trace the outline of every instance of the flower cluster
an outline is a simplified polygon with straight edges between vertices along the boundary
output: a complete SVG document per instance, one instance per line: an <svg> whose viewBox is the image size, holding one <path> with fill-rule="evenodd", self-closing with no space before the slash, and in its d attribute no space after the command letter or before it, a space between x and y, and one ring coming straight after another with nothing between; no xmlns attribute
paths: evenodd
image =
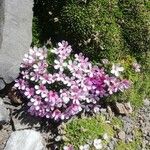
<svg viewBox="0 0 150 150"><path fill-rule="evenodd" d="M56 121L61 120L68 119L73 116L84 110L87 111L92 110L97 111L99 107L99 103L102 98L117 92L119 91L123 92L125 89L129 88L129 80L122 80L117 77L106 74L104 68L100 68L97 66L93 66L91 62L89 62L88 58L85 58L82 53L76 54L70 58L70 56L72 49L70 45L65 41L60 42L62 43L58 43L58 47L51 50L55 57L56 58L52 64L49 64L47 60L47 53L48 53L46 48L36 48L30 49L28 54L26 54L21 65L21 72L19 78L16 80L15 87L21 91L21 92L28 100L29 111L32 115L49 118L56 120ZM52 72L48 71L48 67L51 67ZM115 66L114 68L112 74L115 70Z"/></svg>

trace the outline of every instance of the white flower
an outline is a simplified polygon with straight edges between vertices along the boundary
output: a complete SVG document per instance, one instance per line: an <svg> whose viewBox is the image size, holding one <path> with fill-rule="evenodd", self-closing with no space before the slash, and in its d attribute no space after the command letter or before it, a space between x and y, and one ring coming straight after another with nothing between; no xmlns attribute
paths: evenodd
<svg viewBox="0 0 150 150"><path fill-rule="evenodd" d="M135 72L140 72L141 70L140 71L141 65L137 63L133 63L133 67L135 70Z"/></svg>
<svg viewBox="0 0 150 150"><path fill-rule="evenodd" d="M122 66L121 68L119 64L114 65L116 64L113 64L111 72L113 74L117 77L121 74L119 73L125 70L124 69Z"/></svg>
<svg viewBox="0 0 150 150"><path fill-rule="evenodd" d="M82 145L78 148L81 150L89 150L90 146L87 144L83 145Z"/></svg>
<svg viewBox="0 0 150 150"><path fill-rule="evenodd" d="M67 146L65 146L64 145L63 150L74 150L73 146L71 145Z"/></svg>
<svg viewBox="0 0 150 150"><path fill-rule="evenodd" d="M98 150L102 149L103 145L102 147L102 140L100 139L95 139L93 144L96 149L97 150Z"/></svg>
<svg viewBox="0 0 150 150"><path fill-rule="evenodd" d="M64 146L63 149L64 150L68 150L68 146Z"/></svg>
<svg viewBox="0 0 150 150"><path fill-rule="evenodd" d="M107 141L108 141L109 138L107 133L106 132L103 136L103 139Z"/></svg>

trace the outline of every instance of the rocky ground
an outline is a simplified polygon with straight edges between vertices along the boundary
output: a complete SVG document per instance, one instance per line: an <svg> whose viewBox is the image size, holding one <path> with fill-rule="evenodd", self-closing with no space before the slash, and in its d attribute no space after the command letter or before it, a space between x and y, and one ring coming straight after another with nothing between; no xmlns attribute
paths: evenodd
<svg viewBox="0 0 150 150"><path fill-rule="evenodd" d="M56 149L53 147L57 147L57 144L52 147L53 143L53 139L55 138L54 130L47 124L43 124L43 121L35 118L26 114L25 107L19 104L12 104L11 100L7 97L3 97L5 98L0 98L0 150L39 150ZM108 144L103 149L110 150L150 150L150 101L146 99L144 103L143 107L136 112L132 112L132 115L120 115L116 116L122 121L122 126L114 126L112 125L117 134L109 140ZM101 110L103 114L107 116L109 121L112 121L109 118L113 118L113 112L111 112L109 108ZM59 141L57 138L55 141Z"/></svg>

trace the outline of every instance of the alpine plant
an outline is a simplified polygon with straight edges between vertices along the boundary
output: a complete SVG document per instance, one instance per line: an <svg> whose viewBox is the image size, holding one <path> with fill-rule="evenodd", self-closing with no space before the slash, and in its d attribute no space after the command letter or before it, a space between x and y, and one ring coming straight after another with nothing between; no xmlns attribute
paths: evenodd
<svg viewBox="0 0 150 150"><path fill-rule="evenodd" d="M14 85L26 99L29 108L28 110L31 115L53 119L56 121L60 121L68 119L73 116L83 111L92 111L97 112L100 107L100 102L103 98L118 92L123 92L130 87L130 81L122 79L118 77L119 75L118 71L124 71L116 68L116 73L114 63L112 72L118 76L111 74L111 76L105 72L105 68L100 68L97 66L92 65L88 58L85 58L82 53L73 55L71 55L72 47L66 41L58 42L58 47L51 50L51 52L55 57L54 63L49 63L48 58L48 50L45 48L30 48L28 54L25 54L23 61L20 68L20 76L16 80Z"/></svg>

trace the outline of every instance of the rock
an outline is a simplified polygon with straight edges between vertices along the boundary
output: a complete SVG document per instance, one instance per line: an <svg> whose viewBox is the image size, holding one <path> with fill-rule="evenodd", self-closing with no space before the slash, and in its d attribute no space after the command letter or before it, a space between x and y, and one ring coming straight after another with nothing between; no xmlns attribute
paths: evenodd
<svg viewBox="0 0 150 150"><path fill-rule="evenodd" d="M120 114L124 115L128 115L132 113L133 110L131 106L130 102L126 103L120 103L116 102L115 104L117 112Z"/></svg>
<svg viewBox="0 0 150 150"><path fill-rule="evenodd" d="M2 90L5 86L5 84L3 80L1 78L0 81L0 90Z"/></svg>
<svg viewBox="0 0 150 150"><path fill-rule="evenodd" d="M150 100L146 99L144 99L143 102L145 106L150 106Z"/></svg>
<svg viewBox="0 0 150 150"><path fill-rule="evenodd" d="M113 114L112 110L110 106L107 106L107 111L109 115L110 119L111 118L114 116L114 112Z"/></svg>
<svg viewBox="0 0 150 150"><path fill-rule="evenodd" d="M126 135L126 141L128 142L132 142L133 141L133 137L130 133L130 135Z"/></svg>
<svg viewBox="0 0 150 150"><path fill-rule="evenodd" d="M9 121L10 117L9 119L9 111L8 111L3 103L3 99L0 98L0 124L2 124Z"/></svg>
<svg viewBox="0 0 150 150"><path fill-rule="evenodd" d="M108 148L106 149L113 150L114 150L115 147L117 143L117 139L116 138L112 138L108 145Z"/></svg>
<svg viewBox="0 0 150 150"><path fill-rule="evenodd" d="M0 128L0 150L3 150L7 140L9 137L12 131L12 127L8 124L6 126L5 124L2 128L1 130Z"/></svg>
<svg viewBox="0 0 150 150"><path fill-rule="evenodd" d="M5 146L4 150L23 150L21 149L26 150L44 150L43 139L39 132L37 132L33 130L21 130L23 131L18 131L12 132L6 144L6 148Z"/></svg>
<svg viewBox="0 0 150 150"><path fill-rule="evenodd" d="M118 134L118 138L122 140L125 140L125 136L126 136L124 131L120 131Z"/></svg>
<svg viewBox="0 0 150 150"><path fill-rule="evenodd" d="M22 62L23 56L28 50L30 46L32 38L32 19L33 14L32 10L33 4L33 0L1 0L0 3L0 85L1 89L5 86L1 80L2 79L7 83L11 83L17 77L19 72L20 64Z"/></svg>

